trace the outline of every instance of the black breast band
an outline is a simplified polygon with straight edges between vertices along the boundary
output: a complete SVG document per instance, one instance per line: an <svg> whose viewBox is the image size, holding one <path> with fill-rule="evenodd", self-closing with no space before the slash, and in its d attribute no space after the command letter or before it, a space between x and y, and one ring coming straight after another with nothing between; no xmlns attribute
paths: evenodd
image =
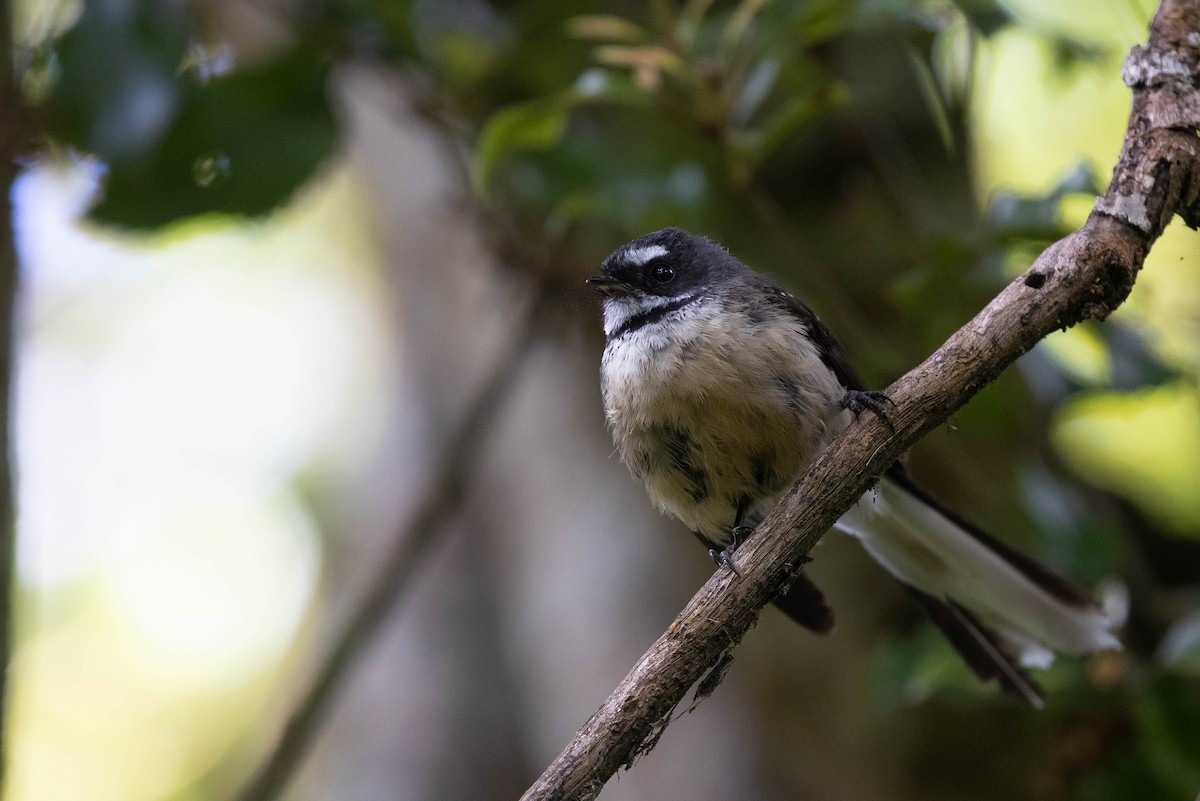
<svg viewBox="0 0 1200 801"><path fill-rule="evenodd" d="M666 315L679 310L701 298L701 294L694 294L680 298L662 306L658 306L632 316L614 332L610 335L609 339L617 339L644 326L655 323L663 319Z"/></svg>

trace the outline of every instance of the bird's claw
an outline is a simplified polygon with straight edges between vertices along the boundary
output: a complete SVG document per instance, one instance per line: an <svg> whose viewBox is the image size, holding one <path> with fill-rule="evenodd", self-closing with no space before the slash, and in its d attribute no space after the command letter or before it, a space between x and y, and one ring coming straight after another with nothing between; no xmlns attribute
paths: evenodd
<svg viewBox="0 0 1200 801"><path fill-rule="evenodd" d="M725 567L740 577L741 575L733 563L733 555L740 544L753 532L753 528L747 526L737 525L732 528L730 543L723 549L710 548L708 552L710 557L719 566Z"/></svg>
<svg viewBox="0 0 1200 801"><path fill-rule="evenodd" d="M728 569L736 575L740 577L741 575L733 563L732 559L733 551L729 546L719 551L714 548L708 550L709 555L717 565Z"/></svg>
<svg viewBox="0 0 1200 801"><path fill-rule="evenodd" d="M841 405L857 416L864 410L869 410L893 431L896 431L886 412L886 404L895 404L883 391L847 390L841 401Z"/></svg>

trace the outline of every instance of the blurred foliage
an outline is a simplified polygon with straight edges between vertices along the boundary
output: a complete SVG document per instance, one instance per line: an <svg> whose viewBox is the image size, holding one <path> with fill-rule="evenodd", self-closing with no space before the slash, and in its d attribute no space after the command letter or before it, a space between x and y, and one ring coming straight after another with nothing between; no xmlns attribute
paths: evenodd
<svg viewBox="0 0 1200 801"><path fill-rule="evenodd" d="M1029 12L1030 3L837 0L624 3L347 0L277 9L288 35L247 59L224 42L233 32L175 2L91 2L62 36L27 43L28 85L56 145L100 156L108 169L103 198L91 214L104 223L148 229L203 212L261 215L289 197L334 150L337 132L326 79L342 61L378 62L412 75L428 111L465 152L474 197L507 254L554 252L565 283L583 276L617 243L668 223L702 231L802 293L842 337L872 385L881 385L927 354L1045 246L1078 224L1119 146L1121 127L1089 129L1108 156L1083 151L1070 127L1037 132L1041 111L1081 118L1098 103L1128 105L1118 72L1123 50L1143 36L1151 5L1125 5L1129 20L1088 38L1085 4L1075 3L1070 30ZM1025 771L1003 776L991 794L1066 799L1190 798L1200 786L1200 655L1195 590L1200 581L1200 508L1195 480L1200 442L1200 348L1194 335L1200 290L1154 292L1154 275L1181 275L1154 261L1118 319L1054 338L982 394L912 456L916 472L1000 533L1039 554L1084 580L1124 575L1133 602L1126 655L1057 666L1045 680L1055 693L1051 712L1024 727L1025 746L1015 746L988 726L1012 714L974 684L929 627L908 627L877 649L873 688L882 705L926 701L919 728L906 749L941 754L969 725L980 748L1026 756ZM997 86L994 75L1013 58L1030 72L1021 85ZM1111 89L1101 100L1078 99L1093 79ZM1195 238L1180 253L1195 274ZM1054 148L1075 154L1046 171ZM970 765L944 775L971 782ZM970 707L969 722L943 707Z"/></svg>
<svg viewBox="0 0 1200 801"><path fill-rule="evenodd" d="M285 202L331 152L336 138L332 116L326 100L327 56L316 46L300 44L266 62L231 70L232 55L218 46L211 50L190 35L182 6L170 3L85 2L80 19L54 43L55 73L46 108L46 131L63 143L100 158L108 168L103 197L91 213L99 222L151 229L184 217L210 212L261 215Z"/></svg>

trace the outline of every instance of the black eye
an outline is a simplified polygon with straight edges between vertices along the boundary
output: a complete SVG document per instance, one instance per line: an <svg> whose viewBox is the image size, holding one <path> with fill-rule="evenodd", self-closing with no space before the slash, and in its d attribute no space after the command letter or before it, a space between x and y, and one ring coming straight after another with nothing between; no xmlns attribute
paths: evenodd
<svg viewBox="0 0 1200 801"><path fill-rule="evenodd" d="M670 281L674 277L675 273L673 269L667 264L659 262L650 266L650 275L652 279L658 283L664 284Z"/></svg>

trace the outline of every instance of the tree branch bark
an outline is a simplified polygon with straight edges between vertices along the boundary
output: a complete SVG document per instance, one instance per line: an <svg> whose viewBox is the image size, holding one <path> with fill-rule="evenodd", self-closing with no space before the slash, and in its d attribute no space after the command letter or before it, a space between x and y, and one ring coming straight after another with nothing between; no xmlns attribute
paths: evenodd
<svg viewBox="0 0 1200 801"><path fill-rule="evenodd" d="M1050 333L1088 319L1105 319L1127 296L1151 246L1176 213L1193 229L1200 221L1200 0L1163 0L1151 23L1148 44L1132 48L1122 76L1133 91L1133 103L1123 147L1109 187L1081 228L1048 248L1031 266L931 356L888 388L890 426L867 414L852 423L820 455L735 556L740 575L718 569L523 797L526 801L594 798L617 770L653 748L688 689L699 681L698 697L709 694L718 682L731 650L757 621L760 609L785 587L815 543L908 447L945 420L1014 361Z"/></svg>

